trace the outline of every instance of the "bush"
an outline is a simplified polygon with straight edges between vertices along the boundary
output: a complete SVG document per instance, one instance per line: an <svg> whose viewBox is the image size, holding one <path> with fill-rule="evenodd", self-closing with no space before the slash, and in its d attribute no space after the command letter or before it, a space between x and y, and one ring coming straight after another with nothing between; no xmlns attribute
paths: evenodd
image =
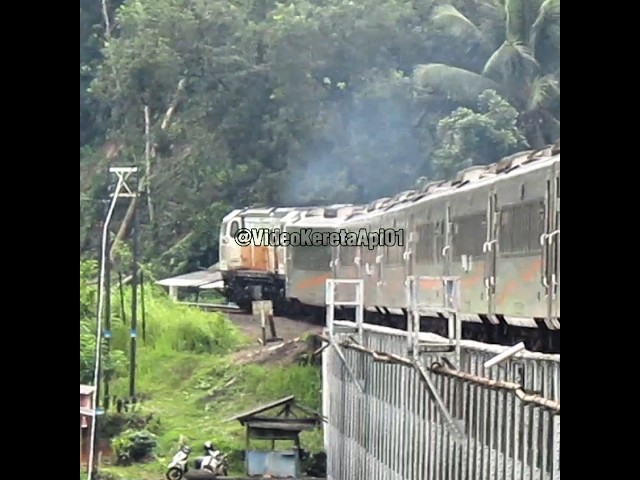
<svg viewBox="0 0 640 480"><path fill-rule="evenodd" d="M136 412L128 413L117 413L109 413L103 417L100 429L103 436L107 438L114 438L126 431L133 431L146 430L156 435L161 433L160 420L151 413L145 414L141 414Z"/></svg>
<svg viewBox="0 0 640 480"><path fill-rule="evenodd" d="M138 346L139 350L138 367L140 372L156 366L162 358L179 352L186 354L224 354L233 350L243 339L237 328L222 314L210 313L176 304L161 289L148 284L144 291L145 317L142 325L142 302L138 301ZM80 288L81 308L80 335L80 382L91 384L94 376L96 331L96 287L90 284L96 274L96 262L81 262ZM103 368L105 373L109 372L112 381L126 375L127 355L130 339L129 322L131 299L129 287L125 291L124 299L121 299L118 289L113 286L111 303L112 307L112 338L110 346L110 354L104 358ZM120 306L123 302L127 316L122 316Z"/></svg>
<svg viewBox="0 0 640 480"><path fill-rule="evenodd" d="M157 441L155 435L145 430L140 431L128 430L112 440L111 446L116 457L116 463L119 465L129 465L135 462L140 462L154 458L154 451L157 446Z"/></svg>

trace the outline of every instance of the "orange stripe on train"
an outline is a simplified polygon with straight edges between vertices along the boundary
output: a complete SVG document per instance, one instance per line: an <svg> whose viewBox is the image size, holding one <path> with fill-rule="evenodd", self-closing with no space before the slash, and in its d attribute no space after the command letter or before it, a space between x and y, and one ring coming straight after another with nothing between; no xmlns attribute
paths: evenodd
<svg viewBox="0 0 640 480"><path fill-rule="evenodd" d="M510 281L506 283L504 289L497 298L496 305L500 305L504 304L512 293L517 290L521 283L527 283L532 281L535 277L539 275L542 265L542 260L538 258L530 263L528 267L525 268L521 275L515 280Z"/></svg>
<svg viewBox="0 0 640 480"><path fill-rule="evenodd" d="M332 278L332 275L329 273L305 279L296 284L296 288L303 289L311 289L316 288L320 286L325 286L326 280Z"/></svg>

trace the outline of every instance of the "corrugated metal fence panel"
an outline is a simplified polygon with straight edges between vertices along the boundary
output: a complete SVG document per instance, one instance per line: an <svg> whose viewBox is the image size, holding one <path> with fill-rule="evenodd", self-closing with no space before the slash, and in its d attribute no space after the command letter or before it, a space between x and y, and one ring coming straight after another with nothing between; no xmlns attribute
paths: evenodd
<svg viewBox="0 0 640 480"><path fill-rule="evenodd" d="M462 444L455 443L444 424L436 403L430 400L426 386L415 369L400 365L375 362L371 355L348 349L344 350L346 359L364 390L364 394L360 393L335 351L330 348L324 351L324 374L325 415L330 419L325 427L325 440L328 457L328 478L334 480L555 480L560 478L560 416L548 410L521 402L511 391L495 390L454 378L431 374L444 401L454 418L464 423L466 438ZM525 353L496 367L485 370L483 363L504 349L466 341L461 353L460 370L486 378L504 380L522 384L528 392L536 392L545 398L560 401L560 369L559 356ZM404 336L365 331L363 345L372 350L406 356L408 343ZM441 360L436 356L423 356L426 366Z"/></svg>

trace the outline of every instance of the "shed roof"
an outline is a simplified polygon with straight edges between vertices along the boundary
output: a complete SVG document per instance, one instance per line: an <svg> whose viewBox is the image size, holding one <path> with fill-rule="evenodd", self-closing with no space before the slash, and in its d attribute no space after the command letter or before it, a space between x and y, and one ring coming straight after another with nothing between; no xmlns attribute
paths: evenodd
<svg viewBox="0 0 640 480"><path fill-rule="evenodd" d="M95 386L83 385L81 383L80 388L80 395L88 395L92 394L95 390Z"/></svg>
<svg viewBox="0 0 640 480"><path fill-rule="evenodd" d="M237 420L243 425L247 426L252 430L260 429L267 430L273 430L297 432L312 429L325 420L323 416L301 405L295 404L295 396L288 396L235 416L227 421ZM275 409L279 407L284 407L274 416L259 415L271 410ZM294 413L295 409L304 415L299 416Z"/></svg>
<svg viewBox="0 0 640 480"><path fill-rule="evenodd" d="M210 284L222 280L222 275L220 271L202 270L160 280L157 284L168 287L198 287Z"/></svg>
<svg viewBox="0 0 640 480"><path fill-rule="evenodd" d="M82 415L92 417L95 415L99 416L103 415L104 411L102 409L98 409L96 410L88 408L82 407L80 407L80 415Z"/></svg>
<svg viewBox="0 0 640 480"><path fill-rule="evenodd" d="M284 406L285 404L293 402L296 398L293 396L288 396L265 405L258 407L254 409L235 416L228 419L228 421L237 420L242 423L249 418L257 415L271 409L275 408L279 406Z"/></svg>

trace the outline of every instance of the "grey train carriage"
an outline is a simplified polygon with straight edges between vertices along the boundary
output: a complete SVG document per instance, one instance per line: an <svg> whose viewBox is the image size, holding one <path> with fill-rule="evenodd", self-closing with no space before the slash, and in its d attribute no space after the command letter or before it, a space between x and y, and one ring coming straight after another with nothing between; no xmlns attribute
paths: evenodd
<svg viewBox="0 0 640 480"><path fill-rule="evenodd" d="M454 181L433 182L418 190L409 191L362 206L342 205L288 212L279 219L280 226L289 233L309 227L316 231L403 229L404 244L371 248L360 246L289 247L274 253L278 267L267 266L285 278L284 304L315 313L319 321L323 321L325 304L325 283L328 278L364 280L365 322L406 328L407 291L405 286L408 275L418 278L417 295L423 329L443 333L446 329L446 314L452 308L463 321L463 338L494 343L513 343L513 338L523 339L530 349L559 351L560 307L560 157L559 143L543 150L518 153L489 166L476 166L459 173ZM338 285L336 299L353 300L353 286ZM346 310L340 313L348 317L354 312Z"/></svg>
<svg viewBox="0 0 640 480"><path fill-rule="evenodd" d="M361 278L364 283L364 302L370 320L380 324L380 317L401 317L407 306L405 281L408 276L418 277L417 301L426 322L445 318L447 309L453 308L464 322L463 329L476 332L468 338L504 343L509 338L495 338L518 332L520 337L529 335L539 340L538 329L546 332L547 349L559 349L560 306L560 149L549 148L539 152L519 153L490 166L473 167L460 173L454 182L431 183L420 191L405 192L392 199L375 202L364 211L352 216L339 226L350 231L388 229L405 229L405 244L375 248L338 246L334 254L338 259L336 278ZM353 297L353 293L341 292L339 285L337 295ZM436 321L434 325L446 325Z"/></svg>

